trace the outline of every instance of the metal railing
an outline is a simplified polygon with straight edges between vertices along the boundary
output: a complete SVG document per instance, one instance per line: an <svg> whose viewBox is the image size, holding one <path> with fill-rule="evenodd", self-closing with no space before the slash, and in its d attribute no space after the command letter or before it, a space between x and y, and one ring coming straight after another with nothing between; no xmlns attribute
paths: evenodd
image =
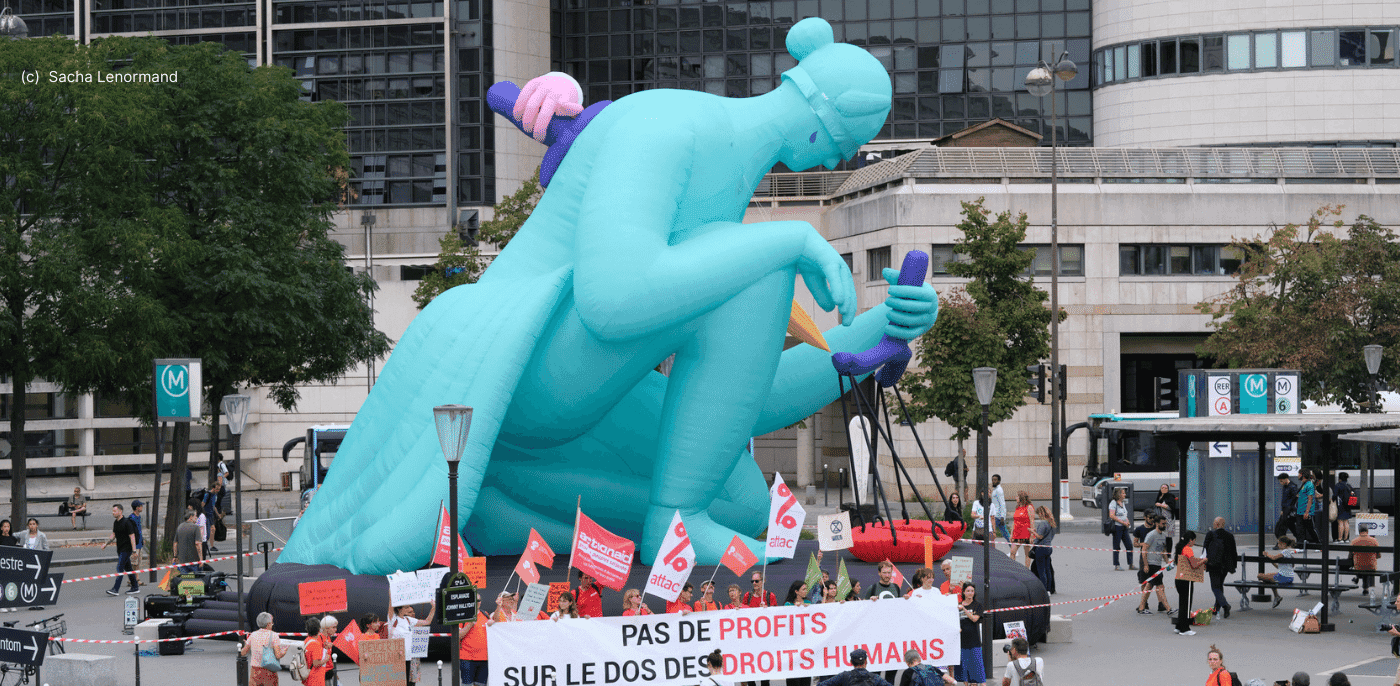
<svg viewBox="0 0 1400 686"><path fill-rule="evenodd" d="M767 174L760 183L753 196L755 200L789 198L824 198L833 195L852 172L837 172L775 173Z"/></svg>

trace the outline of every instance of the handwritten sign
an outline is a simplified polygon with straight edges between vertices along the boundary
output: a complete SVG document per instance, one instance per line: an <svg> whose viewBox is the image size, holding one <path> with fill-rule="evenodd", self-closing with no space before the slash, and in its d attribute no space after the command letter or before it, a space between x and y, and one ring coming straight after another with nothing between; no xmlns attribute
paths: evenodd
<svg viewBox="0 0 1400 686"><path fill-rule="evenodd" d="M529 584L519 604L518 616L524 620L533 620L538 618L538 614L547 602L550 586L536 583Z"/></svg>
<svg viewBox="0 0 1400 686"><path fill-rule="evenodd" d="M390 603L396 607L406 605L429 603L434 599L442 578L450 571L445 567L406 572L398 572L387 576L390 588Z"/></svg>
<svg viewBox="0 0 1400 686"><path fill-rule="evenodd" d="M549 584L548 597L546 611L551 613L558 610L558 598L562 593L571 591L569 582L552 582Z"/></svg>
<svg viewBox="0 0 1400 686"><path fill-rule="evenodd" d="M487 584L486 557L468 557L463 559L463 564L460 571L466 574L471 579L472 584L480 588L485 588Z"/></svg>
<svg viewBox="0 0 1400 686"><path fill-rule="evenodd" d="M1004 635L1006 639L1012 639L1019 638L1028 640L1028 635L1025 626L1024 621L1003 622Z"/></svg>
<svg viewBox="0 0 1400 686"><path fill-rule="evenodd" d="M374 685L385 686L407 686L404 664L406 660L404 639L381 639L361 642L359 646L360 659L359 682L362 686Z"/></svg>
<svg viewBox="0 0 1400 686"><path fill-rule="evenodd" d="M411 628L412 634L409 644L407 658L426 658L427 654L430 632L430 626L416 626Z"/></svg>
<svg viewBox="0 0 1400 686"><path fill-rule="evenodd" d="M301 615L313 615L332 612L343 612L347 610L347 592L345 579L334 579L325 581L298 583L298 592Z"/></svg>
<svg viewBox="0 0 1400 686"><path fill-rule="evenodd" d="M952 563L951 580L955 583L961 585L966 584L971 582L973 569L973 558L969 556L955 556L951 558Z"/></svg>

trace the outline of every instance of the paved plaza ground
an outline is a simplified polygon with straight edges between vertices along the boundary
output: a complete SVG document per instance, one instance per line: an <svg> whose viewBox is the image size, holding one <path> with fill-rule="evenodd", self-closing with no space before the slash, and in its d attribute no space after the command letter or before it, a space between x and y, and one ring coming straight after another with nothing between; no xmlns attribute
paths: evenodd
<svg viewBox="0 0 1400 686"><path fill-rule="evenodd" d="M1208 627L1197 627L1197 636L1177 636L1166 615L1139 616L1133 596L1073 619L1073 643L1038 646L1032 653L1045 659L1048 682L1092 686L1174 686L1202 684L1208 673L1204 656L1211 643L1225 651L1227 665L1246 681L1259 678L1270 684L1299 670L1313 674L1313 683L1324 683L1331 671L1344 670L1358 686L1390 684L1395 675L1396 659L1390 657L1388 637L1375 631L1378 617L1357 607L1364 599L1357 590L1343 596L1342 613L1333 616L1336 632L1298 636L1286 628L1294 608L1311 608L1318 598L1286 591L1280 608L1270 609L1267 602ZM1133 591L1136 585L1133 571L1114 572L1108 552L1065 548L1054 553L1059 593L1052 597L1056 614L1071 614L1100 604L1074 601ZM151 654L140 657L142 686L235 685L234 663L235 643L202 639L181 656L156 656L153 646L142 646ZM0 615L0 620L29 622L62 611L68 621L69 638L122 639L122 599L104 595L111 579L65 584L58 606L46 612L29 611ZM58 548L54 563L81 563L55 569L72 578L109 573L113 563L93 560L104 554L90 545ZM1067 524L1055 542L1061 546L1108 548L1110 539L1100 534L1092 513L1076 506L1077 521ZM136 685L132 645L67 644L68 651L118 656L118 686ZM245 494L245 506L251 517L253 496L274 516L293 514L294 499L288 493ZM786 580L801 575L800 565L789 563L770 567L770 589L786 588ZM873 567L846 557L853 574L867 585L876 577ZM55 542L94 537L54 529L49 532ZM342 684L358 685L357 673L352 664L341 669ZM1208 607L1211 602L1207 585L1199 583L1196 607ZM437 683L435 664L424 668L425 686ZM716 578L724 588L734 577L722 568ZM644 567L634 568L632 584L640 586ZM1240 536L1241 552L1252 551L1248 536ZM488 590L498 590L505 579L491 578ZM94 516L91 527L107 526L109 521ZM215 566L232 573L233 562L221 562ZM824 566L834 569L836 561L828 554ZM546 573L545 580L558 580L561 572ZM1230 601L1238 607L1238 593L1230 591ZM1383 569L1392 564L1388 555L1381 558ZM232 539L219 549L231 553ZM818 504L808 512L829 511ZM696 573L708 576L710 568L699 568ZM282 684L292 684L284 674Z"/></svg>

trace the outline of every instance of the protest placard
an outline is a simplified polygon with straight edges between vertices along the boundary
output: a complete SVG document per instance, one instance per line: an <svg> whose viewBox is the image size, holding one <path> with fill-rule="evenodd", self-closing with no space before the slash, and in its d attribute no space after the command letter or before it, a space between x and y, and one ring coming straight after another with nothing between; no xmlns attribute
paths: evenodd
<svg viewBox="0 0 1400 686"><path fill-rule="evenodd" d="M538 614L544 607L548 599L549 591L549 585L534 583L528 585L518 607L518 617L523 620L532 620L537 619Z"/></svg>
<svg viewBox="0 0 1400 686"><path fill-rule="evenodd" d="M361 642L359 648L360 658L359 683L363 686L406 686L406 677L404 665L406 659L403 639L380 639Z"/></svg>
<svg viewBox="0 0 1400 686"><path fill-rule="evenodd" d="M463 560L464 564L460 571L466 574L470 579L472 584L480 588L484 588L487 584L487 578L486 557L468 557Z"/></svg>
<svg viewBox="0 0 1400 686"><path fill-rule="evenodd" d="M450 570L444 566L407 572L397 572L388 576L390 591L390 604L396 607L404 605L428 603L432 602L443 577Z"/></svg>
<svg viewBox="0 0 1400 686"><path fill-rule="evenodd" d="M1028 635L1026 630L1024 621L1014 621L1010 622L1003 622L1004 635L1006 639L1013 639L1017 638L1028 639Z"/></svg>
<svg viewBox="0 0 1400 686"><path fill-rule="evenodd" d="M298 595L301 615L313 615L325 613L342 612L347 609L347 592L345 579L334 579L323 581L298 583Z"/></svg>
<svg viewBox="0 0 1400 686"><path fill-rule="evenodd" d="M407 658L423 658L427 657L428 646L430 634L430 626L415 626L411 628L412 634L409 642Z"/></svg>
<svg viewBox="0 0 1400 686"><path fill-rule="evenodd" d="M547 586L549 587L546 611L551 613L558 610L558 598L562 593L570 591L570 584L567 582L552 582Z"/></svg>
<svg viewBox="0 0 1400 686"><path fill-rule="evenodd" d="M974 559L969 556L955 556L951 558L952 563L951 580L955 583L961 585L970 583L972 578Z"/></svg>

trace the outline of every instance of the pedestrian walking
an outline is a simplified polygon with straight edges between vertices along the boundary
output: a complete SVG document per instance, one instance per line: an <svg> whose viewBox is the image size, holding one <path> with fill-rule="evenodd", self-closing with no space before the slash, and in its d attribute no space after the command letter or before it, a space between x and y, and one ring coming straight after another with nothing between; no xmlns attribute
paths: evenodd
<svg viewBox="0 0 1400 686"><path fill-rule="evenodd" d="M994 474L991 478L992 487L991 498L992 517L995 528L992 533L994 541L995 535L999 535L1009 543L1012 537L1006 525L1007 511L1005 495L1001 485L1001 478L999 474Z"/></svg>
<svg viewBox="0 0 1400 686"><path fill-rule="evenodd" d="M1195 532L1188 529L1181 533L1181 540L1175 549L1176 571L1176 586L1178 594L1176 629L1178 634L1187 636L1196 635L1192 627L1192 600L1194 583L1203 580L1202 570L1207 559L1194 554L1193 544L1196 538Z"/></svg>
<svg viewBox="0 0 1400 686"><path fill-rule="evenodd" d="M1229 618L1231 608L1225 595L1223 586L1227 575L1232 574L1237 570L1239 558L1235 538L1232 533L1225 529L1225 518L1215 517L1211 531L1207 533L1203 545L1206 557L1206 570L1209 575L1210 585L1215 601L1212 612L1218 615L1223 612L1223 618Z"/></svg>
<svg viewBox="0 0 1400 686"><path fill-rule="evenodd" d="M118 553L117 574L113 588L108 590L107 594L111 596L118 596L121 587L122 575L125 571L129 584L128 595L139 594L139 587L131 562L136 543L136 534L131 520L124 515L124 507L120 504L114 504L111 509L114 520L112 532L102 546L103 550L115 541Z"/></svg>
<svg viewBox="0 0 1400 686"><path fill-rule="evenodd" d="M1034 547L1029 547L1029 554L1032 558L1032 570L1040 580L1049 594L1056 594L1054 570L1052 559L1056 522L1048 508L1042 505L1036 508L1035 534L1033 539Z"/></svg>
<svg viewBox="0 0 1400 686"><path fill-rule="evenodd" d="M1147 606L1150 595L1155 590L1158 600L1158 610L1170 614L1171 610L1166 595L1162 570L1167 561L1166 554L1168 549L1165 543L1167 537L1165 520L1154 514L1151 518L1154 528L1145 535L1142 551L1142 562L1144 568L1140 574L1143 580L1143 591L1137 611L1140 615L1154 614Z"/></svg>
<svg viewBox="0 0 1400 686"><path fill-rule="evenodd" d="M128 518L131 522L133 531L135 535L135 546L132 557L132 562L133 566L139 566L144 549L144 536L142 526L142 516L145 503L138 499L131 502L132 511ZM138 579L138 586L141 584Z"/></svg>
<svg viewBox="0 0 1400 686"><path fill-rule="evenodd" d="M1159 492L1154 502L1154 512L1166 520L1167 547L1171 549L1176 531L1175 524L1178 518L1177 511L1177 496L1171 493L1169 484L1164 483L1159 487Z"/></svg>
<svg viewBox="0 0 1400 686"><path fill-rule="evenodd" d="M174 547L172 552L173 562L184 563L179 569L181 573L192 573L198 570L199 561L203 559L202 544L199 527L196 522L197 514L193 508L187 508L184 520L177 528L174 539Z"/></svg>
<svg viewBox="0 0 1400 686"><path fill-rule="evenodd" d="M1024 552L1024 563L1028 569L1031 565L1030 550L1028 545L1031 541L1034 517L1033 506L1028 492L1023 490L1018 492L1017 499L1017 506L1013 515L1013 526L1009 557L1015 562L1019 550Z"/></svg>
<svg viewBox="0 0 1400 686"><path fill-rule="evenodd" d="M1111 536L1113 543L1113 564L1115 571L1122 571L1120 564L1119 552L1120 546L1126 550L1126 558L1128 569L1134 569L1132 545L1128 535L1131 528L1131 513L1126 504L1126 494L1124 489L1116 489L1114 493L1114 500L1109 505L1109 514L1112 524Z"/></svg>
<svg viewBox="0 0 1400 686"><path fill-rule="evenodd" d="M1321 499L1316 492L1311 470L1303 469L1300 473L1300 485L1296 502L1297 527L1301 541L1308 541L1316 544L1320 540L1317 536L1317 528L1314 515L1320 510Z"/></svg>
<svg viewBox="0 0 1400 686"><path fill-rule="evenodd" d="M269 670L263 667L265 659L279 660L287 653L287 648L283 646L279 637L272 629L273 617L269 612L262 612L255 618L258 629L250 634L240 651L240 655L249 656L249 686L279 686L279 672Z"/></svg>
<svg viewBox="0 0 1400 686"><path fill-rule="evenodd" d="M1276 538L1291 533L1296 539L1299 535L1295 523L1297 515L1297 501L1299 490L1299 486L1293 482L1287 473L1280 473L1278 477L1280 498L1279 509L1280 513L1274 528L1274 534Z"/></svg>

